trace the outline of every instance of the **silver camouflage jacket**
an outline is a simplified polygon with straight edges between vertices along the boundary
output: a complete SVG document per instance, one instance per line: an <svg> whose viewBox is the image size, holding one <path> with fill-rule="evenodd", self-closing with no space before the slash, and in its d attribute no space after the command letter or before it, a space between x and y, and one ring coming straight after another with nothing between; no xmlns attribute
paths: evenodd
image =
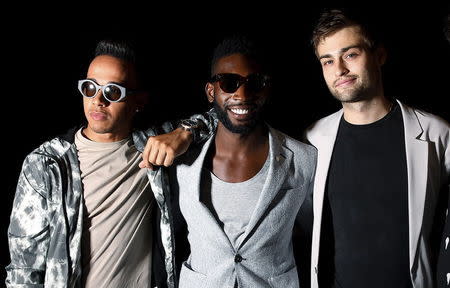
<svg viewBox="0 0 450 288"><path fill-rule="evenodd" d="M68 138L58 137L44 143L27 156L23 164L19 178L10 219L8 238L11 262L6 268L7 272L6 287L80 287L81 271L81 237L83 218L83 190L77 152L73 139L77 128L73 130ZM167 278L156 287L175 287L177 281L176 277L172 215L167 201L169 190L165 169L160 168L154 171L148 169L147 173L152 190L160 211L159 233L163 248L163 261ZM195 115L190 118L202 123L196 143L208 137L215 120L211 111L204 115ZM156 134L154 128L146 131L136 131L132 133L132 138L137 149L142 152L145 146L147 138ZM173 126L166 122L161 131L166 132L173 130Z"/></svg>

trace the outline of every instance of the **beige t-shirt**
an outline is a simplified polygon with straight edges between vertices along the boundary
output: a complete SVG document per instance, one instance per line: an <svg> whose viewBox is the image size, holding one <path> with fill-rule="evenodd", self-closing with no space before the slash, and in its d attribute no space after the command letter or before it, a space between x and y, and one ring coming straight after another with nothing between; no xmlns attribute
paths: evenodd
<svg viewBox="0 0 450 288"><path fill-rule="evenodd" d="M79 129L75 136L75 144L78 151L84 194L84 215L82 239L82 285L87 288L118 287L150 287L152 243L151 224L151 211L153 204L153 197L145 170L138 167L141 157L130 138L118 142L106 143L94 142L84 137Z"/></svg>

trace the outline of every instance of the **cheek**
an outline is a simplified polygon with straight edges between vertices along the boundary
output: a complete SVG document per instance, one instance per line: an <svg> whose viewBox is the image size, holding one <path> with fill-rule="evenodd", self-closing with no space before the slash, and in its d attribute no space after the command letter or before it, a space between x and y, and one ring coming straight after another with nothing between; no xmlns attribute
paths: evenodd
<svg viewBox="0 0 450 288"><path fill-rule="evenodd" d="M126 103L111 103L110 107L109 108L111 114L115 116L112 116L117 119L128 119L132 118L135 113L135 111L137 106L130 103L124 104ZM111 105L114 104L116 105Z"/></svg>
<svg viewBox="0 0 450 288"><path fill-rule="evenodd" d="M360 61L356 61L349 64L349 68L351 72L351 73L359 75L367 75L368 71L368 69L371 65L368 62L361 59Z"/></svg>
<svg viewBox="0 0 450 288"><path fill-rule="evenodd" d="M214 95L214 99L217 103L221 105L226 102L228 98L230 98L232 94L225 94L224 92L216 91L215 91Z"/></svg>
<svg viewBox="0 0 450 288"><path fill-rule="evenodd" d="M334 78L332 76L330 69L325 69L327 70L322 70L323 72L323 76L325 81L327 85L331 87L334 80Z"/></svg>
<svg viewBox="0 0 450 288"><path fill-rule="evenodd" d="M85 115L87 116L89 110L89 106L91 102L89 98L83 97L83 106Z"/></svg>

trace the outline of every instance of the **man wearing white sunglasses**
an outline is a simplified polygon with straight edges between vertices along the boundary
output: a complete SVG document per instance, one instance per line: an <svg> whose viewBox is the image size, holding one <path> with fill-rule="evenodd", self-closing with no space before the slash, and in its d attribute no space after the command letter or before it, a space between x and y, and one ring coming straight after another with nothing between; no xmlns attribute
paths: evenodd
<svg viewBox="0 0 450 288"><path fill-rule="evenodd" d="M172 211L169 207L168 191L162 169L140 169L138 165L148 137L157 134L156 130L138 131L133 129L133 117L145 106L146 92L139 90L141 82L137 74L135 54L131 46L124 42L102 41L97 45L95 57L87 70L87 79L79 81L78 88L83 97L84 112L87 122L85 126L71 131L66 135L45 142L26 157L18 182L8 232L11 262L7 269L6 283L8 287L151 287L176 287L175 267ZM173 133L178 141L172 141L168 152L162 148L161 155L169 155L186 150L193 137L190 130L178 128ZM170 132L175 128L167 123L163 132ZM201 120L203 116L192 116L192 123Z"/></svg>

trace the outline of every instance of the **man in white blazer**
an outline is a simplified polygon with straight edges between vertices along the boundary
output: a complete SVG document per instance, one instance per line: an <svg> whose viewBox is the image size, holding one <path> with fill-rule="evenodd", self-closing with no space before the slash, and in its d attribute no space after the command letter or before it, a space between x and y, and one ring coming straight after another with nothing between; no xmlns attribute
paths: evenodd
<svg viewBox="0 0 450 288"><path fill-rule="evenodd" d="M270 80L259 55L250 41L243 37L232 37L224 40L215 50L212 63L212 76L205 88L208 99L213 104L218 116L217 128L212 137L201 147L193 148L175 160L173 172L178 181L172 184L174 198L179 196L179 207L187 224L190 255L182 265L179 284L179 288L228 287L262 287L299 288L299 282L292 244L292 231L299 211L306 197L311 196L316 160L316 152L314 147L295 140L265 124L262 118L261 113L269 93Z"/></svg>
<svg viewBox="0 0 450 288"><path fill-rule="evenodd" d="M384 95L381 73L381 68L386 58L386 52L369 27L356 17L341 10L329 10L322 14L313 32L313 43L316 55L320 62L325 81L332 95L343 104L341 110L314 123L306 132L307 140L319 150L313 197L314 222L313 227L311 277L311 287L416 287L435 287L435 268L441 230L439 218L446 214L439 210L439 201L446 201L449 193L450 158L450 127L448 123L436 116L409 107Z"/></svg>
<svg viewBox="0 0 450 288"><path fill-rule="evenodd" d="M450 216L448 215L448 211L450 208L450 197L449 197L445 214L445 223L444 230L441 241L440 252L438 261L437 272L437 288L446 288L450 287L450 220ZM445 22L444 33L449 45L450 43L450 12L446 17Z"/></svg>

